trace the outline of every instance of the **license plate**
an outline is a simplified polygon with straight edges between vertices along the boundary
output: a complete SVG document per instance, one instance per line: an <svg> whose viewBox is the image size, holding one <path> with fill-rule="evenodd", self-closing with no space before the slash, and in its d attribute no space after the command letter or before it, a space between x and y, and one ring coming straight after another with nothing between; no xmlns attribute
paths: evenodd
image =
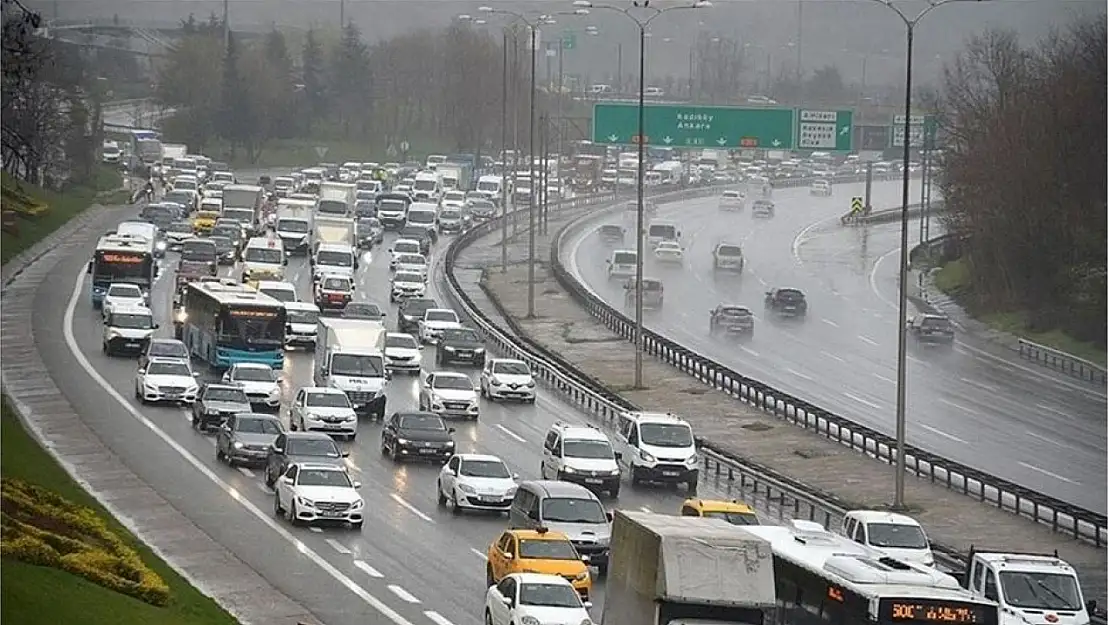
<svg viewBox="0 0 1110 625"><path fill-rule="evenodd" d="M179 393L166 393L165 396L168 399L177 399L183 396Z"/></svg>
<svg viewBox="0 0 1110 625"><path fill-rule="evenodd" d="M498 503L502 500L500 498L494 497L482 496L484 497L480 497L480 501L487 503Z"/></svg>
<svg viewBox="0 0 1110 625"><path fill-rule="evenodd" d="M603 480L602 479L594 478L586 478L584 481L589 484L602 484Z"/></svg>
<svg viewBox="0 0 1110 625"><path fill-rule="evenodd" d="M333 518L339 518L345 516L345 514L341 512L329 511L323 511L320 516L324 517Z"/></svg>
<svg viewBox="0 0 1110 625"><path fill-rule="evenodd" d="M437 453L437 449L420 449L419 452L421 454L425 454L429 455Z"/></svg>
<svg viewBox="0 0 1110 625"><path fill-rule="evenodd" d="M668 477L676 477L680 474L679 473L675 471L664 471L661 475Z"/></svg>

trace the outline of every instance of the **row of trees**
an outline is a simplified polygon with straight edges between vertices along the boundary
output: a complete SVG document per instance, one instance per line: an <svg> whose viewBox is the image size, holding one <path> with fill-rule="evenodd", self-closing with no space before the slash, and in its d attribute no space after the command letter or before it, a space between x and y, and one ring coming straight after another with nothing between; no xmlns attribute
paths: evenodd
<svg viewBox="0 0 1110 625"><path fill-rule="evenodd" d="M948 228L965 238L964 257L971 273L970 305L984 311L1030 310L1033 329L1061 328L1080 339L1105 342L1107 306L1107 36L1105 16L1093 21L1082 21L1030 48L1023 48L1013 33L990 32L973 39L955 63L946 69L941 102L950 147L943 165L943 190L950 210Z"/></svg>
<svg viewBox="0 0 1110 625"><path fill-rule="evenodd" d="M80 184L92 179L100 137L99 107L105 97L97 78L89 72L77 48L60 44L37 35L41 22L41 16L16 0L2 0L2 81L0 85L0 160L5 171L30 183L59 187L63 181Z"/></svg>
<svg viewBox="0 0 1110 625"><path fill-rule="evenodd" d="M456 25L439 32L427 31L398 36L368 47L355 24L349 23L341 32L307 31L299 41L277 30L248 43L213 17L203 23L191 18L183 24L183 36L158 73L156 97L179 112L165 124L166 138L180 140L201 151L218 139L254 160L272 139L356 140L365 142L370 152L420 139L439 138L459 150L476 150L492 143L499 125L502 79L502 43L487 32ZM527 38L523 33L517 46L510 40L508 51L516 58L510 89L516 104L526 116L525 57Z"/></svg>

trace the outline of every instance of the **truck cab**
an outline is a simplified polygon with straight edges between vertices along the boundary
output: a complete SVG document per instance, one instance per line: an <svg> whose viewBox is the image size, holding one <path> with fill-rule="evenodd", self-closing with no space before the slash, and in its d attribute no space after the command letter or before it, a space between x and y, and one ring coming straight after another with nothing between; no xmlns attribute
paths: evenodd
<svg viewBox="0 0 1110 625"><path fill-rule="evenodd" d="M385 366L384 345L386 330L381 323L364 320L322 318L318 321L313 381L316 386L336 388L347 394L357 414L369 414L378 419L384 418L387 399L385 389L387 382L391 377Z"/></svg>
<svg viewBox="0 0 1110 625"><path fill-rule="evenodd" d="M1085 602L1076 572L1073 567L1055 554L1009 553L977 551L973 547L968 556L963 585L976 596L997 602L999 606L999 625L1088 625L1098 603L1093 600Z"/></svg>

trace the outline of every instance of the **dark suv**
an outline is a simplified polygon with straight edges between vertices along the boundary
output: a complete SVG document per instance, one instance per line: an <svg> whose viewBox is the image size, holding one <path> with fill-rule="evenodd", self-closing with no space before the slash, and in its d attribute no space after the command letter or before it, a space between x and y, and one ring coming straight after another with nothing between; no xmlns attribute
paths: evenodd
<svg viewBox="0 0 1110 625"><path fill-rule="evenodd" d="M397 324L398 331L415 335L418 329L418 321L422 319L426 310L440 307L435 300L428 298L413 298L404 300L403 301L398 311Z"/></svg>
<svg viewBox="0 0 1110 625"><path fill-rule="evenodd" d="M265 475L265 485L272 487L278 477L284 473L291 464L302 462L321 463L345 467L344 459L350 454L339 449L335 441L328 435L322 432L284 432L279 434L267 451Z"/></svg>
<svg viewBox="0 0 1110 625"><path fill-rule="evenodd" d="M907 321L907 328L909 333L922 343L953 343L955 339L955 333L952 324L946 315L921 313Z"/></svg>
<svg viewBox="0 0 1110 625"><path fill-rule="evenodd" d="M194 429L205 431L220 427L231 416L238 413L248 413L252 412L250 401L242 388L226 384L206 383L202 387L192 407L192 425Z"/></svg>
<svg viewBox="0 0 1110 625"><path fill-rule="evenodd" d="M475 330L468 328L444 329L437 344L436 365L445 365L456 362L464 362L477 367L483 367L485 363L485 345Z"/></svg>
<svg viewBox="0 0 1110 625"><path fill-rule="evenodd" d="M805 296L798 288L777 288L766 292L765 299L765 308L781 316L790 317L804 318L807 312L807 304Z"/></svg>

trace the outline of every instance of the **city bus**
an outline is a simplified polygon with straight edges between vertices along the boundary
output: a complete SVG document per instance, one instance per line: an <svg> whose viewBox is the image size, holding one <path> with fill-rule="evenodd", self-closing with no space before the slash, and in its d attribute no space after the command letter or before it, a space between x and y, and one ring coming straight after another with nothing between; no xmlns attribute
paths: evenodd
<svg viewBox="0 0 1110 625"><path fill-rule="evenodd" d="M263 363L275 368L283 367L286 324L286 313L284 303L244 285L226 280L190 282L185 287L180 307L175 315L175 324L180 325L180 336L191 355L202 360L215 369L226 369L238 363Z"/></svg>
<svg viewBox="0 0 1110 625"><path fill-rule="evenodd" d="M129 283L138 285L144 292L149 292L158 271L155 255L154 242L144 237L130 234L117 234L113 233L101 237L87 267L87 273L91 276L90 285L91 298L94 308L99 308L110 285L114 283Z"/></svg>
<svg viewBox="0 0 1110 625"><path fill-rule="evenodd" d="M775 625L998 625L999 611L997 603L979 598L960 586L954 577L926 565L908 563L888 557L883 552L828 531L818 523L793 519L788 526L745 526L743 531L759 536L770 543L774 564L777 603Z"/></svg>

